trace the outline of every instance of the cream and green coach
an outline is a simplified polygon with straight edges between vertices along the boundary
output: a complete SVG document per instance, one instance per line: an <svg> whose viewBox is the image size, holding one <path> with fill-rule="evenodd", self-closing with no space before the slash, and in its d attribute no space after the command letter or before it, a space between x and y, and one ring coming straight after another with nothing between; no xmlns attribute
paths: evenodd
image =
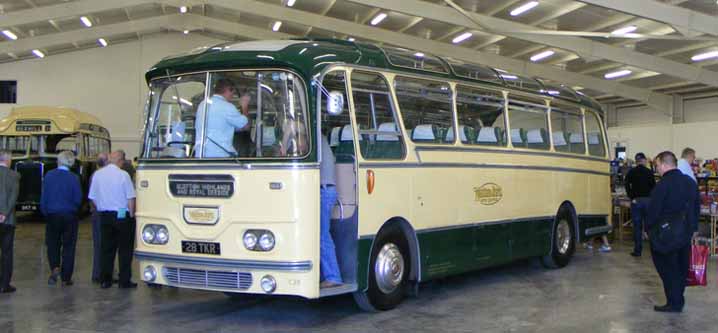
<svg viewBox="0 0 718 333"><path fill-rule="evenodd" d="M409 50L336 40L287 40L246 42L202 48L162 60L145 74L150 88L142 154L137 175L137 256L145 283L217 291L232 295L249 294L291 295L312 298L351 293L361 308L382 311L394 307L415 290L420 282L525 258L537 258L548 268L567 266L578 244L611 231L611 208L606 136L600 106L590 98L563 85L509 73L502 70ZM320 289L320 141L325 134L336 160L338 199L332 213L332 231L344 286ZM218 82L231 82L237 94L229 101L239 107L248 95L250 126L234 133L233 147L223 147L224 154L209 153L217 132L202 127L211 108L206 108Z"/></svg>

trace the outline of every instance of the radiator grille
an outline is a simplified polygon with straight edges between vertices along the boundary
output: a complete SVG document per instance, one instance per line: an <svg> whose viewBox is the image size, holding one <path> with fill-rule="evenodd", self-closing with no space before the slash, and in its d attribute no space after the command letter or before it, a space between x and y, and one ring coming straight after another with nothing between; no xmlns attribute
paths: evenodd
<svg viewBox="0 0 718 333"><path fill-rule="evenodd" d="M231 289L246 290L252 285L252 274L248 273L224 271L212 271L169 267L164 267L163 272L165 280L172 285L196 287Z"/></svg>

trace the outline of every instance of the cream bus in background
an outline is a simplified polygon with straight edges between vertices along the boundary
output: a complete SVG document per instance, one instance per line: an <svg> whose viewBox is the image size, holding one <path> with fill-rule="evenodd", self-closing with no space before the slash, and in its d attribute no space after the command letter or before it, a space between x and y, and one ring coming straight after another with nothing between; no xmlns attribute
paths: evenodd
<svg viewBox="0 0 718 333"><path fill-rule="evenodd" d="M549 268L567 266L579 242L610 232L610 192L606 137L600 108L595 101L562 85L524 77L496 69L415 51L335 40L250 41L216 46L165 59L147 72L150 93L142 159L138 169L138 239L136 253L146 283L233 293L288 295L316 298L351 292L362 309L384 310L393 308L421 282L526 258L536 257ZM207 156L193 144L205 131L194 124L200 103L211 96L217 80L231 80L239 94L231 102L239 106L239 95L250 97L251 130L234 133L236 154L222 159ZM336 159L338 200L333 212L332 231L344 284L339 288L320 289L319 237L320 135L327 135Z"/></svg>
<svg viewBox="0 0 718 333"><path fill-rule="evenodd" d="M109 132L95 116L73 109L58 107L35 106L15 107L8 116L0 120L0 149L10 150L12 154L12 166L21 176L21 183L17 206L18 211L38 212L39 207L43 176L49 171L57 167L57 155L64 150L72 151L78 158L73 170L80 177L84 193L88 190L90 177L96 168L96 156L101 152L109 152L111 144ZM83 209L87 211L89 207L85 202Z"/></svg>

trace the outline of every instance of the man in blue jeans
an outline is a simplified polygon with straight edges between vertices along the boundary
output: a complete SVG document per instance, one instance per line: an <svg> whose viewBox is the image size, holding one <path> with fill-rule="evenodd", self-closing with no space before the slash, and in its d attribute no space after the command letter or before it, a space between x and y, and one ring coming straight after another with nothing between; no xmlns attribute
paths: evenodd
<svg viewBox="0 0 718 333"><path fill-rule="evenodd" d="M320 256L321 288L328 288L337 287L343 284L337 261L334 242L330 233L331 213L332 209L335 205L337 198L335 168L335 159L328 142L327 138L323 135L321 139L322 143L321 150L320 176L321 180L320 194L321 198L320 203L320 217L321 223L320 230Z"/></svg>
<svg viewBox="0 0 718 333"><path fill-rule="evenodd" d="M637 165L628 172L625 178L625 185L627 193L631 201L631 216L633 227L634 249L631 255L635 257L640 257L642 252L643 234L643 222L646 216L646 210L648 206L648 200L655 185L654 172L646 167L647 161L645 154L639 153L634 156Z"/></svg>

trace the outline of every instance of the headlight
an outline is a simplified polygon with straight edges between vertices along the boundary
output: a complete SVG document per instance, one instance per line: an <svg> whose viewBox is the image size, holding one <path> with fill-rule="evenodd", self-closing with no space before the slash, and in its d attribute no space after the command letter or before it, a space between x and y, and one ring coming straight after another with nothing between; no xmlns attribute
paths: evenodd
<svg viewBox="0 0 718 333"><path fill-rule="evenodd" d="M262 277L260 281L261 288L267 293L271 293L275 291L277 286L276 281L272 276L268 275L267 275L263 277Z"/></svg>
<svg viewBox="0 0 718 333"><path fill-rule="evenodd" d="M143 274L144 280L150 282L151 282L155 281L157 274L156 275L156 270L152 265L145 267Z"/></svg>
<svg viewBox="0 0 718 333"><path fill-rule="evenodd" d="M257 243L257 237L253 232L249 231L247 231L244 235L243 240L245 248L249 250L253 250L255 247Z"/></svg>
<svg viewBox="0 0 718 333"><path fill-rule="evenodd" d="M168 229L164 225L148 224L143 229L142 233L142 237L143 241L147 244L163 245L167 243L170 237Z"/></svg>
<svg viewBox="0 0 718 333"><path fill-rule="evenodd" d="M271 232L267 231L260 236L259 241L259 246L262 250L267 251L268 251L272 250L275 244L275 241L274 236Z"/></svg>

